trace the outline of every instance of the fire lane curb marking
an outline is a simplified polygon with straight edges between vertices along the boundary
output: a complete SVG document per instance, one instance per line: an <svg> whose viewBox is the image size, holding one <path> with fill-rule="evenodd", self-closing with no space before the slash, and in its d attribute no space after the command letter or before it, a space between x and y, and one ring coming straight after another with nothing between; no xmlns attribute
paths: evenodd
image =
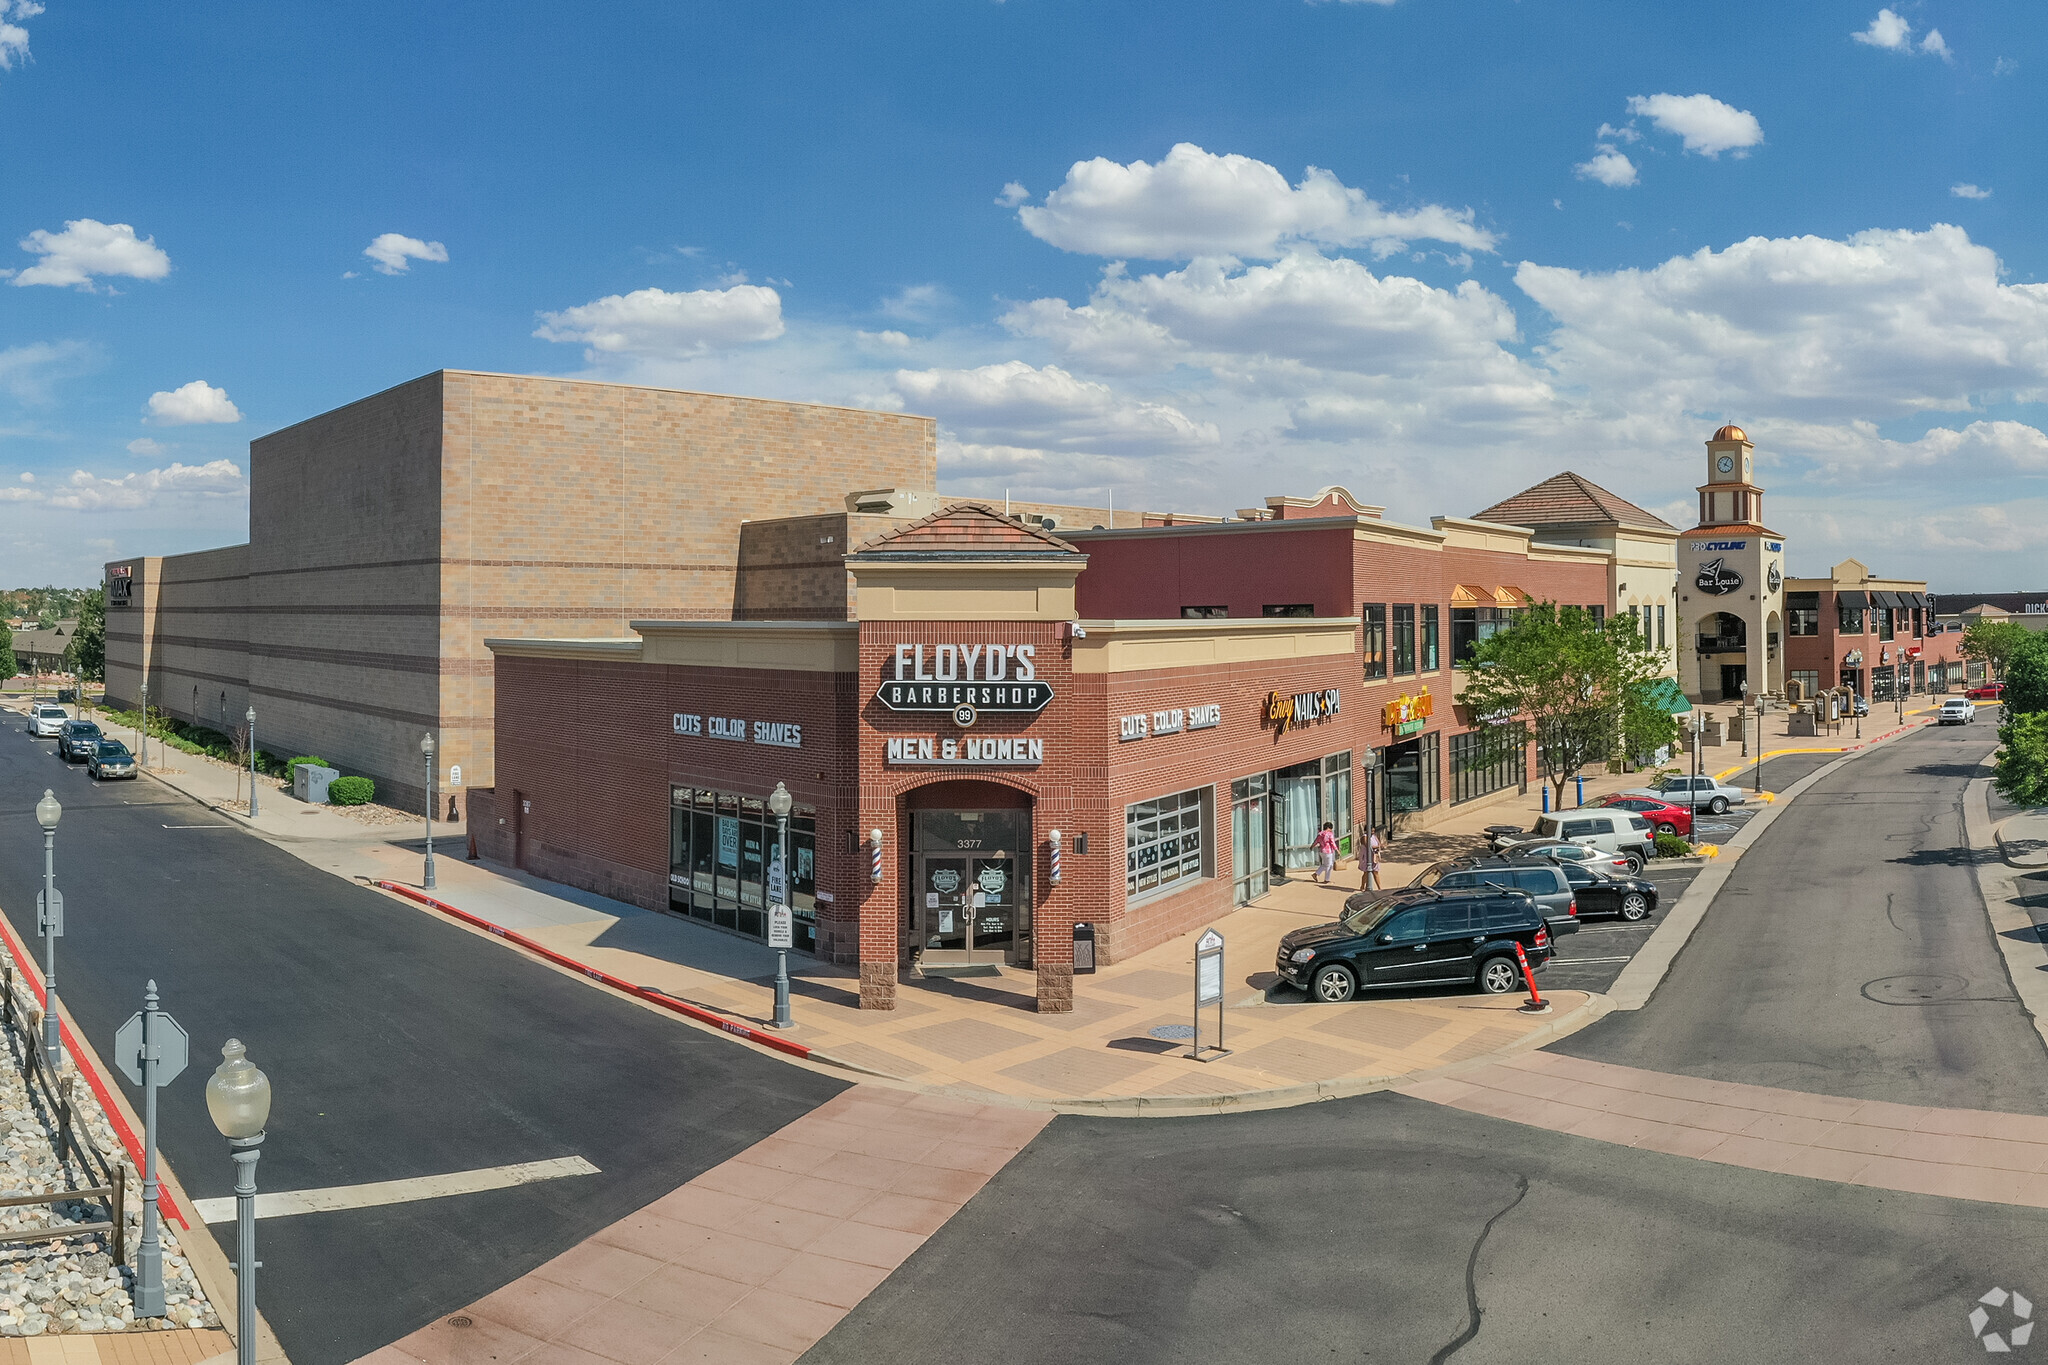
<svg viewBox="0 0 2048 1365"><path fill-rule="evenodd" d="M733 1020L650 987L641 986L575 960L528 937L405 886L385 880L375 880L370 885L413 900L497 936L548 961L640 999L744 1039L800 1059L826 1061L832 1060L814 1053L809 1046Z"/></svg>

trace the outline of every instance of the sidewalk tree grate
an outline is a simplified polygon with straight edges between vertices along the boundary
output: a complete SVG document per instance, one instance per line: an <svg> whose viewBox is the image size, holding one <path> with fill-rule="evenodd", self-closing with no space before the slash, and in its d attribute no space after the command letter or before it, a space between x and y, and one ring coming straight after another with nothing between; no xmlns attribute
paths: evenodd
<svg viewBox="0 0 2048 1365"><path fill-rule="evenodd" d="M1196 1030L1192 1025L1173 1024L1154 1027L1148 1031L1151 1037L1164 1040L1192 1040L1196 1035Z"/></svg>

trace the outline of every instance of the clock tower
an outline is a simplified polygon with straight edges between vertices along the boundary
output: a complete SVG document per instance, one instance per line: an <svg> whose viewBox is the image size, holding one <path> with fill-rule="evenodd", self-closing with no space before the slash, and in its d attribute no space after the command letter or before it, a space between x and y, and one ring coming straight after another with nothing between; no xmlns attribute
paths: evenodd
<svg viewBox="0 0 2048 1365"><path fill-rule="evenodd" d="M1783 690L1783 539L1761 523L1763 490L1754 483L1754 447L1741 427L1727 424L1707 441L1707 482L1699 486L1699 525L1679 542L1678 613L1686 647L1680 653L1680 682L1687 695L1702 702L1728 702Z"/></svg>
<svg viewBox="0 0 2048 1365"><path fill-rule="evenodd" d="M1761 505L1763 490L1754 484L1754 447L1740 427L1729 425L1719 429L1707 443L1708 461L1708 482L1698 488L1700 499L1699 526L1761 525Z"/></svg>

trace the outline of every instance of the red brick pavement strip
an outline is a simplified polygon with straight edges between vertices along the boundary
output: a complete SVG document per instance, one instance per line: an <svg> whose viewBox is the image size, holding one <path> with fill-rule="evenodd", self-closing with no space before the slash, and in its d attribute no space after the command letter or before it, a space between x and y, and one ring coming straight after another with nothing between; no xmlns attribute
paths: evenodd
<svg viewBox="0 0 2048 1365"><path fill-rule="evenodd" d="M789 1365L818 1341L956 1212L1051 1120L1051 1114L856 1085L742 1153L473 1304L361 1359L360 1365L642 1365L704 1361L730 1365Z"/></svg>
<svg viewBox="0 0 2048 1365"><path fill-rule="evenodd" d="M1400 1093L1502 1119L1579 1136L1752 1169L1894 1190L2048 1209L2048 1117L1982 1111L1933 1109L1667 1074L1535 1051L1477 1068L1396 1088Z"/></svg>

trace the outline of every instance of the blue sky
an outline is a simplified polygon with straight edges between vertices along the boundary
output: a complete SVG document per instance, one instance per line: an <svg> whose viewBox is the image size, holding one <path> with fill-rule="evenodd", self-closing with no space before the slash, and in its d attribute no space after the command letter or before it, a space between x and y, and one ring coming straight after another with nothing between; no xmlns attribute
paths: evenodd
<svg viewBox="0 0 2048 1365"><path fill-rule="evenodd" d="M1849 554L1952 591L2040 586L2048 576L2048 242L2043 238L2044 19L2022 3L1659 6L1494 0L1137 5L962 0L898 6L156 5L0 0L0 271L0 581L89 581L108 552L179 552L243 537L250 438L438 367L563 374L925 411L941 419L947 490L1218 512L1339 481L1403 521L1465 513L1568 467L1685 525L1711 428L1735 419L1758 441L1767 512L1804 574Z"/></svg>

